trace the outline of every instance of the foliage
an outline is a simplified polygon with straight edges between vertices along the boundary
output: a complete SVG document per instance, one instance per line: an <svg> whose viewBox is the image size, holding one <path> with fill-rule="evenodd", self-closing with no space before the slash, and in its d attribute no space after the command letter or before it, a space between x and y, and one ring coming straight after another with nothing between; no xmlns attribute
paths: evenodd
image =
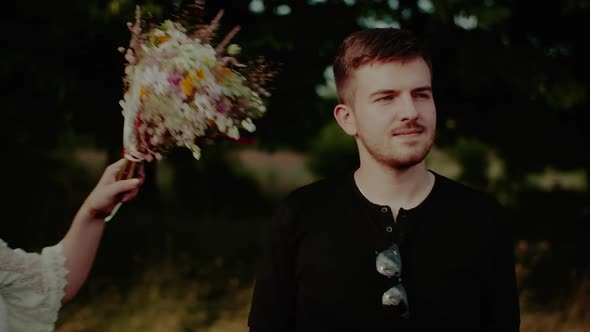
<svg viewBox="0 0 590 332"><path fill-rule="evenodd" d="M328 125L321 130L317 137L313 142L307 155L307 165L312 172L323 177L336 174L341 174L354 171L358 166L358 151L354 139L344 133L337 123L333 122L332 124Z"/></svg>

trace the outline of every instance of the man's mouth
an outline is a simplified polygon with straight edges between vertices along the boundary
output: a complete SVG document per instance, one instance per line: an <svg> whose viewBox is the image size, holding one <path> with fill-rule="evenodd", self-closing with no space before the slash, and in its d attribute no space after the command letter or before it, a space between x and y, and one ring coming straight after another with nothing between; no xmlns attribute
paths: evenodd
<svg viewBox="0 0 590 332"><path fill-rule="evenodd" d="M410 129L405 129L394 131L393 136L407 136L418 135L424 132L425 131L421 128L412 128Z"/></svg>

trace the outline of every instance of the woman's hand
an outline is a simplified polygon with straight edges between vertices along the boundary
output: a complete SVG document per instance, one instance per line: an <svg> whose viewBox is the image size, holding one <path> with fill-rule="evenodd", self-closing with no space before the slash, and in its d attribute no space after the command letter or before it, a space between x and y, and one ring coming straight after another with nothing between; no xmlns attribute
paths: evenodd
<svg viewBox="0 0 590 332"><path fill-rule="evenodd" d="M139 178L135 178L122 180L116 180L119 171L125 164L125 158L120 160L108 166L97 184L87 198L85 204L92 214L103 218L109 215L116 205L121 202L126 202L134 198L138 193L139 188L143 182L144 176L143 167L140 167Z"/></svg>

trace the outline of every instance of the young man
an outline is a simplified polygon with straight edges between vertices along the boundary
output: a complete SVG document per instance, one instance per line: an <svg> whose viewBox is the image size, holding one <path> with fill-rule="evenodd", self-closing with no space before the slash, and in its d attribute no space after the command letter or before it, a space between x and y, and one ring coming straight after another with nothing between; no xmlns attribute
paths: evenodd
<svg viewBox="0 0 590 332"><path fill-rule="evenodd" d="M334 108L334 116L344 131L356 139L361 167L348 176L323 180L296 190L287 197L276 215L268 254L256 283L249 320L251 331L260 332L301 331L305 332L322 331L519 331L519 305L515 278L512 242L498 204L491 198L426 169L424 161L435 139L436 113L432 90L430 61L413 34L409 31L389 28L365 30L351 34L341 45L334 63L334 70L340 103Z"/></svg>

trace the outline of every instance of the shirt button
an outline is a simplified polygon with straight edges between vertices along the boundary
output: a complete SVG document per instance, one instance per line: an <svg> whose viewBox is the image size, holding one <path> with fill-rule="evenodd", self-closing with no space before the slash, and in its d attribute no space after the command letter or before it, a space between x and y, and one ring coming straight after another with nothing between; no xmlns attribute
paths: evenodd
<svg viewBox="0 0 590 332"><path fill-rule="evenodd" d="M393 229L392 228L391 226L387 226L386 229L387 232L390 233L391 233Z"/></svg>
<svg viewBox="0 0 590 332"><path fill-rule="evenodd" d="M388 208L386 207L382 207L381 210L382 213L387 213L388 212Z"/></svg>

